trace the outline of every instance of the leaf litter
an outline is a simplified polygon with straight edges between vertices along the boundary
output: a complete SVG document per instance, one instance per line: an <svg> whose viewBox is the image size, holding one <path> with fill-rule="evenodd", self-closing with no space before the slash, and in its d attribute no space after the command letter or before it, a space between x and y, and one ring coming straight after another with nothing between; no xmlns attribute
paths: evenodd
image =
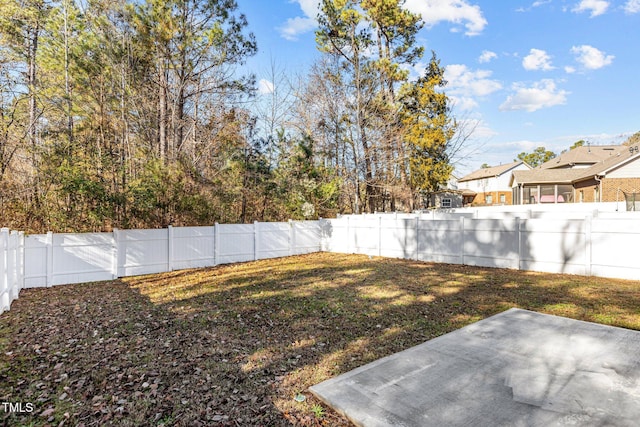
<svg viewBox="0 0 640 427"><path fill-rule="evenodd" d="M41 426L211 426L347 426L351 423L322 404L307 391L309 386L512 307L522 308L640 330L640 282L437 264L361 256L320 253L309 255L127 278L112 281L23 290L9 312L0 315L0 401L34 405L33 412L0 412L3 424Z"/></svg>

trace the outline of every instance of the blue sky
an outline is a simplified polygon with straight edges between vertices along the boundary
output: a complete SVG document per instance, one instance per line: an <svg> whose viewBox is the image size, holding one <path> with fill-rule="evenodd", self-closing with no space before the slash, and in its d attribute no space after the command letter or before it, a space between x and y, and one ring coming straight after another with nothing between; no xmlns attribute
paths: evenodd
<svg viewBox="0 0 640 427"><path fill-rule="evenodd" d="M428 54L414 72L421 73L433 49L446 69L446 77L449 83L445 90L455 103L455 115L474 131L467 144L468 160L459 166L457 174L464 174L486 163L493 166L510 162L521 152L543 146L558 153L581 138L595 144L621 143L630 135L640 130L640 47L640 0L515 0L507 1L485 0L406 0L405 7L423 17L425 25L418 38ZM303 73L318 56L315 43L317 0L238 0L239 10L247 16L249 28L257 37L259 53L247 63L247 70L256 74L264 92L270 88L269 71L271 63L291 74Z"/></svg>

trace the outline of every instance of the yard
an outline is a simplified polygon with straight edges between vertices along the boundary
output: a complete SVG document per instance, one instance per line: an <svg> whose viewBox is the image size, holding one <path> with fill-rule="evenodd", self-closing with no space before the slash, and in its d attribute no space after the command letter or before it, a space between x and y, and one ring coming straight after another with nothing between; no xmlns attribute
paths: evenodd
<svg viewBox="0 0 640 427"><path fill-rule="evenodd" d="M12 402L14 411L0 410L3 424L35 426L82 425L86 426L119 425L187 426L230 425L350 425L347 421L320 404L306 390L311 385L513 307L640 330L640 281L633 281L426 263L361 256L320 253L302 256L120 279L115 281L24 290L9 312L0 315L0 402Z"/></svg>

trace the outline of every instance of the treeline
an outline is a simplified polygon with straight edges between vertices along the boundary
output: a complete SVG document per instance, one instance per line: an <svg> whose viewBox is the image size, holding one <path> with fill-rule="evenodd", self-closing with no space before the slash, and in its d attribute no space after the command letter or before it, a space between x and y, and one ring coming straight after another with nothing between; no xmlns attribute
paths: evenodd
<svg viewBox="0 0 640 427"><path fill-rule="evenodd" d="M443 70L434 53L423 75L412 79L409 71L424 54L415 41L422 22L403 8L401 0L322 0L316 41L323 57L304 75L294 80L274 67L258 94L256 77L243 73L242 64L257 51L257 43L234 0L149 0L131 3L109 0L72 1L0 0L0 212L4 226L31 231L82 231L174 225L189 225L327 217L337 213L422 208L425 195L447 180L451 171L450 156L461 146L444 88Z"/></svg>

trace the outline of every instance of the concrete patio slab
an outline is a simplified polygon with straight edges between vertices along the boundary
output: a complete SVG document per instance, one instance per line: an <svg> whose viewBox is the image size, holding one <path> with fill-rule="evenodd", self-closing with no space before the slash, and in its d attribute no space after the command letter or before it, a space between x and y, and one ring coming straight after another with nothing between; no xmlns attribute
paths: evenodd
<svg viewBox="0 0 640 427"><path fill-rule="evenodd" d="M309 388L316 396L359 426L592 426L637 426L640 421L640 332L515 309L504 312L404 351L379 360Z"/></svg>

